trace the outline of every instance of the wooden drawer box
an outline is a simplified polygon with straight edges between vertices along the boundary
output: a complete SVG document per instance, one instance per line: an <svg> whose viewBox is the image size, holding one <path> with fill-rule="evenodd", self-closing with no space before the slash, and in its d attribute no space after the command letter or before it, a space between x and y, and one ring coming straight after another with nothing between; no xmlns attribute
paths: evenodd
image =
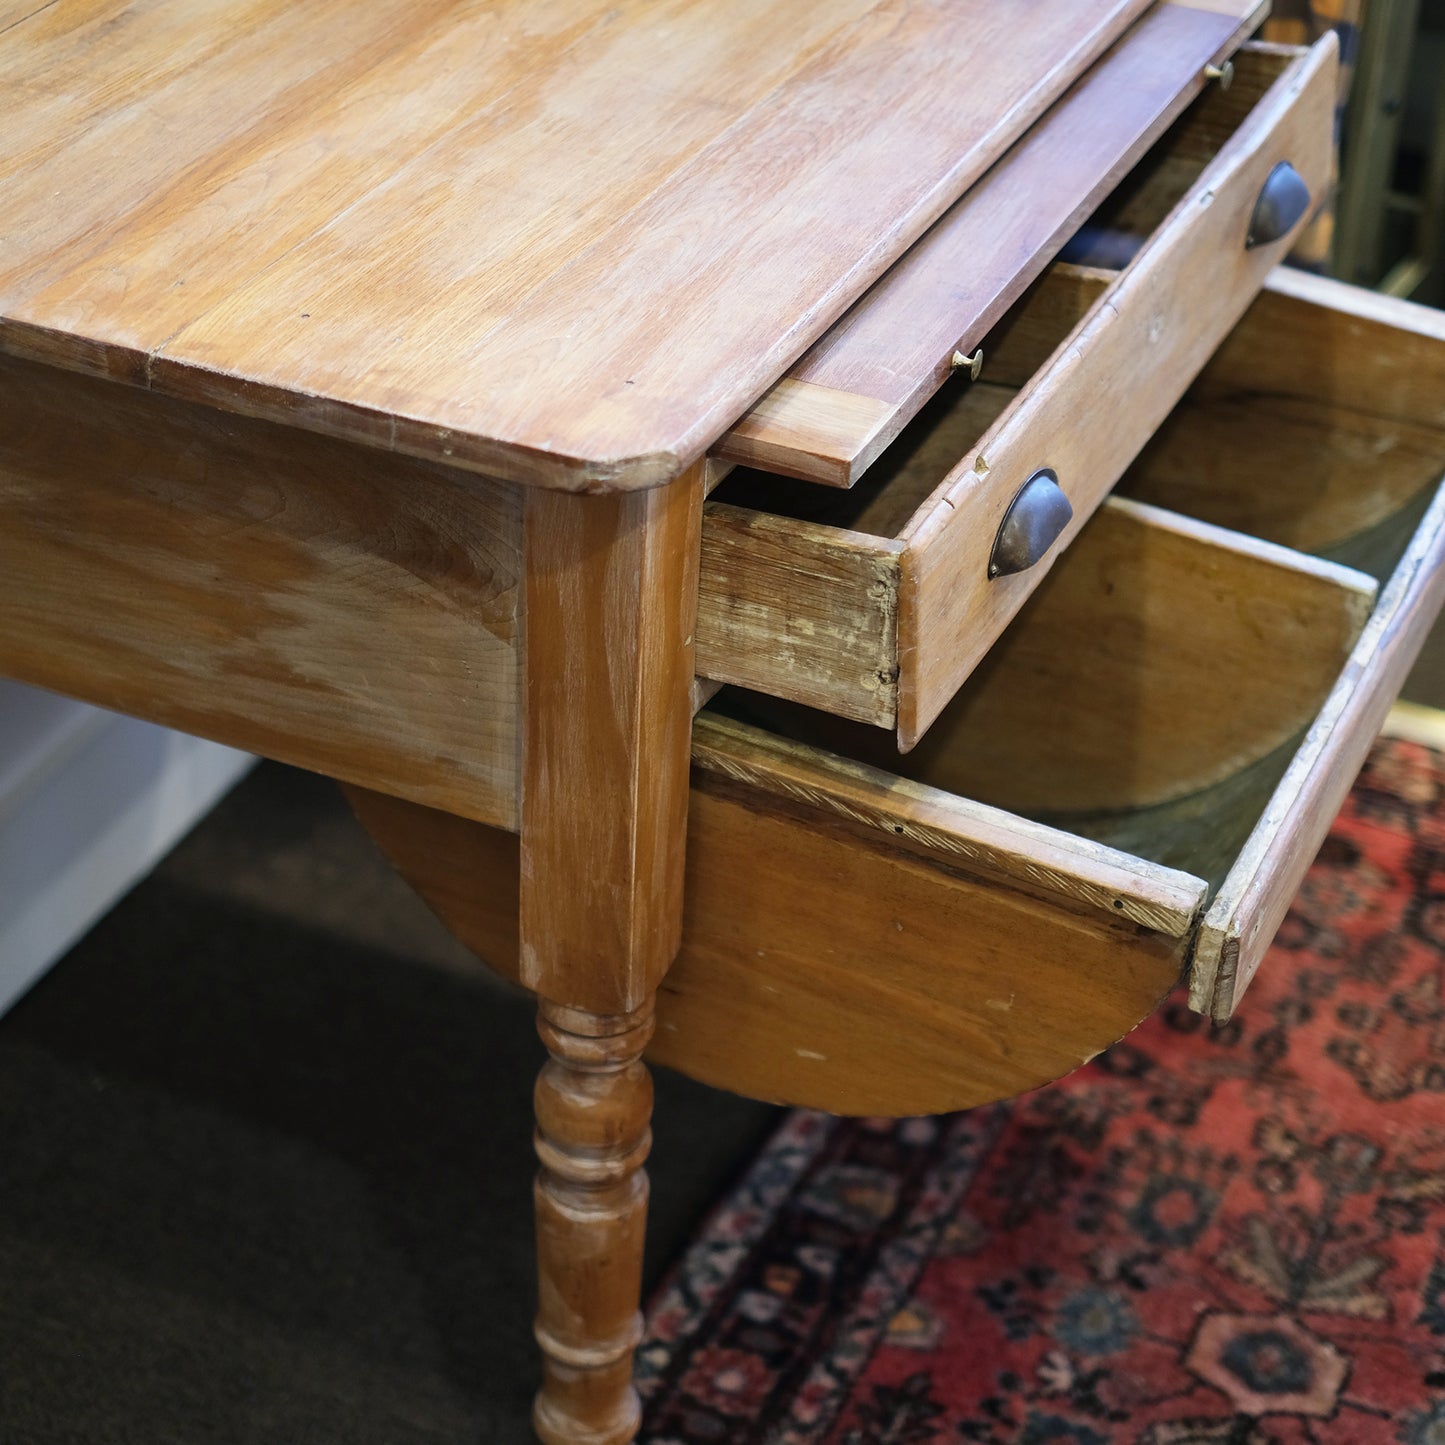
<svg viewBox="0 0 1445 1445"><path fill-rule="evenodd" d="M1312 278L1281 275L1257 302L1126 480L1127 490L1226 515L1237 532L1138 500L1112 499L1089 524L918 749L901 761L880 731L754 694L728 693L696 723L683 952L662 986L653 1057L713 1084L756 1096L852 1113L927 1113L1009 1096L1071 1070L1128 1031L1189 971L1194 1007L1227 1019L1265 950L1445 592L1445 317ZM457 820L417 828L417 806L357 790L354 800L375 834L462 939L504 972L515 975L517 844L514 835ZM1318 558L1266 539L1279 534L1332 554Z"/></svg>
<svg viewBox="0 0 1445 1445"><path fill-rule="evenodd" d="M896 731L904 749L914 745L1168 412L1283 254L1293 225L1268 244L1250 231L1265 182L1287 161L1316 198L1328 182L1335 62L1332 40L1309 52L1257 48L1239 57L1240 81L1197 102L1126 185L1109 213L1111 223L1148 237L1131 262L1090 297L1083 315L1070 307L1068 282L1048 277L997 335L986 341L982 383L956 382L918 418L852 493L755 473L736 473L716 492L705 519L698 641L698 672ZM990 575L991 553L1005 513L1031 478L1050 468L1072 507L1072 519L1035 564L1012 575Z"/></svg>

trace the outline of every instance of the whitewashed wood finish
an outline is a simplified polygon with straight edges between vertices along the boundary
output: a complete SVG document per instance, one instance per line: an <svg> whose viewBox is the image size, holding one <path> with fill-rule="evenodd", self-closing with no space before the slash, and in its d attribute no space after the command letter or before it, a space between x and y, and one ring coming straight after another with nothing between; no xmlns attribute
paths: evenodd
<svg viewBox="0 0 1445 1445"><path fill-rule="evenodd" d="M629 1014L645 1006L676 953L681 922L688 749L691 718L700 511L705 468L701 463L666 487L606 496L581 496L535 488L526 495L524 594L523 742L521 765L522 970L527 986L552 1003L600 1016Z"/></svg>
<svg viewBox="0 0 1445 1445"><path fill-rule="evenodd" d="M897 603L902 545L866 534L813 525L711 501L704 516L698 610L697 667L707 680L762 688L835 713L884 726L891 725L897 708Z"/></svg>
<svg viewBox="0 0 1445 1445"><path fill-rule="evenodd" d="M519 489L422 461L386 455L0 355L0 568L7 599L0 611L0 674L274 758L510 827L517 826L518 714L517 620L522 521Z"/></svg>

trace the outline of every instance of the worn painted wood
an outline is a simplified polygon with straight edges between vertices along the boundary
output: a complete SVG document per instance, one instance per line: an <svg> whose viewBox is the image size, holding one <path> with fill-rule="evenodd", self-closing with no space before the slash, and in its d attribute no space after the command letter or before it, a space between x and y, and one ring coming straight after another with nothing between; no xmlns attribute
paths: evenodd
<svg viewBox="0 0 1445 1445"><path fill-rule="evenodd" d="M1268 8L1256 0L1236 0L1212 10L1176 3L1157 4L867 293L715 447L715 454L736 462L835 486L852 486L950 374L954 350L971 353L1064 241L1206 85L1204 67L1232 53Z"/></svg>
<svg viewBox="0 0 1445 1445"><path fill-rule="evenodd" d="M1221 1020L1230 1017L1259 966L1445 599L1445 489L1445 483L1387 586L1379 604L1339 680L1269 802L1264 815L1205 917L1193 952L1190 1005Z"/></svg>
<svg viewBox="0 0 1445 1445"><path fill-rule="evenodd" d="M517 825L517 619L522 519L519 489L431 463L396 457L0 356L0 569L6 597L0 612L0 675L500 825Z"/></svg>
<svg viewBox="0 0 1445 1445"><path fill-rule="evenodd" d="M1075 532L1137 453L1258 290L1268 269L1287 251L1288 239L1247 252L1242 241L1259 191L1274 164L1288 156L1317 196L1328 180L1337 50L1331 37L1282 78L1116 285L1103 295L1078 333L984 438L906 530L899 618L899 740L912 748ZM1009 502L1035 470L1054 467L1074 508L1075 520L1048 558L1027 573L988 580L987 554ZM1100 405L1105 397L1127 398L1127 407Z"/></svg>
<svg viewBox="0 0 1445 1445"><path fill-rule="evenodd" d="M13 77L0 205L9 243L0 265L0 346L215 405L519 480L578 490L656 486L697 457L1148 7L1148 0L825 0L782 6L751 0L720 6L709 0L513 0L483 7L452 0L322 0L299 7L270 0L74 0L9 27L0 40L0 84ZM956 84L960 55L991 56L965 88Z"/></svg>
<svg viewBox="0 0 1445 1445"><path fill-rule="evenodd" d="M1279 271L1124 478L1127 494L1305 550L1326 550L1387 518L1438 478L1445 455L1445 318L1439 311L1294 271Z"/></svg>

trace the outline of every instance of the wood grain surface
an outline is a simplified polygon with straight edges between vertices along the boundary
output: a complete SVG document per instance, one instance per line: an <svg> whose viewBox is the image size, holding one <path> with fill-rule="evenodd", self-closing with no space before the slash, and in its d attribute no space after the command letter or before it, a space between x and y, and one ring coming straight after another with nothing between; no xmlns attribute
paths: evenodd
<svg viewBox="0 0 1445 1445"><path fill-rule="evenodd" d="M1243 240L1258 193L1276 162L1289 157L1315 195L1322 195L1329 178L1337 47L1330 36L1281 78L1131 266L1035 379L900 535L905 544L899 615L899 741L904 749L912 748L1079 527L1120 476L1246 307L1289 242L1246 251ZM988 554L1005 509L1039 467L1055 469L1074 509L1074 521L1043 562L1018 576L987 579Z"/></svg>
<svg viewBox="0 0 1445 1445"><path fill-rule="evenodd" d="M1160 3L1144 17L866 294L714 448L716 456L837 487L851 486L950 374L956 348L970 354L1065 240L1207 83L1203 67L1233 52L1268 7L1259 0L1240 0L1212 11L1181 3Z"/></svg>
<svg viewBox="0 0 1445 1445"><path fill-rule="evenodd" d="M518 608L522 523L520 489L420 460L379 455L357 446L140 392L37 364L0 356L0 570L6 594L0 613L0 674L345 779L508 827L517 826L518 718Z"/></svg>
<svg viewBox="0 0 1445 1445"><path fill-rule="evenodd" d="M786 697L886 728L896 715L897 663L897 600L901 544L840 528L817 526L711 501L705 506L698 608L697 667L701 677Z"/></svg>
<svg viewBox="0 0 1445 1445"><path fill-rule="evenodd" d="M1190 978L1190 1005L1222 1021L1229 1018L1259 967L1315 855L1321 845L1445 599L1445 487L1444 483L1385 589L1340 678L1270 800L1264 814L1205 916L1194 950Z"/></svg>
<svg viewBox="0 0 1445 1445"><path fill-rule="evenodd" d="M588 497L534 488L525 494L521 803L523 980L547 1001L600 1015L625 1014L644 1005L676 954L680 928L703 464L668 485L640 492Z"/></svg>
<svg viewBox="0 0 1445 1445"><path fill-rule="evenodd" d="M1278 271L1120 484L1127 494L1307 551L1325 550L1380 522L1437 481L1445 461L1445 314L1301 272Z"/></svg>
<svg viewBox="0 0 1445 1445"><path fill-rule="evenodd" d="M300 7L275 0L62 0L0 33L0 84L11 98L1 196L0 347L178 395L515 479L583 491L660 484L697 456L1147 8L1146 0L830 0L779 6L760 0L539 0L319 0ZM964 57L990 56L959 86Z"/></svg>
<svg viewBox="0 0 1445 1445"><path fill-rule="evenodd" d="M0 33L50 5L56 3L56 0L4 0L0 5Z"/></svg>
<svg viewBox="0 0 1445 1445"><path fill-rule="evenodd" d="M853 1113L921 1114L987 1102L1075 1068L1148 1014L1178 978L1182 944L1204 899L1204 885L1195 879L706 714L697 723L688 844L688 890L682 952L659 990L650 1058L722 1087L759 1097ZM360 817L398 867L461 939L502 973L517 976L515 928L506 902L516 898L517 842L511 835L360 790L350 790ZM491 894L482 898L474 880L485 877Z"/></svg>
<svg viewBox="0 0 1445 1445"><path fill-rule="evenodd" d="M533 1423L541 1445L627 1445L640 1423L640 1403L632 1382L634 1348L642 1336L640 1295L649 1184L643 1166L651 1147L652 1082L640 1055L653 1031L652 1000L633 1013L600 1020L543 1002L537 1026L550 1055L534 1089L539 1169L535 1185L539 1307L534 1330L544 1359L544 1380L534 1404Z"/></svg>

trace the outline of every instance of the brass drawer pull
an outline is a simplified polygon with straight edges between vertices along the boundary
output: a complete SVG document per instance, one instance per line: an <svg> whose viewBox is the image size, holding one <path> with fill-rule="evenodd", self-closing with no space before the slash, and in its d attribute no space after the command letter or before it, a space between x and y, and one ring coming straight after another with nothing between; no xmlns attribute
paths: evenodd
<svg viewBox="0 0 1445 1445"><path fill-rule="evenodd" d="M970 380L978 380L981 372L984 358L983 348L979 346L970 357L965 355L959 350L954 350L951 361L951 368L955 371L965 371L968 375Z"/></svg>
<svg viewBox="0 0 1445 1445"><path fill-rule="evenodd" d="M1016 494L1002 520L990 557L987 575L992 578L1020 573L1036 565L1059 538L1073 516L1072 505L1058 483L1057 475L1052 469L1044 468L1035 473Z"/></svg>
<svg viewBox="0 0 1445 1445"><path fill-rule="evenodd" d="M1234 61L1227 60L1220 64L1205 65L1203 73L1206 79L1217 82L1221 91L1228 91L1234 79Z"/></svg>
<svg viewBox="0 0 1445 1445"><path fill-rule="evenodd" d="M1262 189L1252 214L1246 240L1246 250L1274 243L1288 233L1309 209L1311 198L1309 188L1290 162L1282 161L1273 168Z"/></svg>

